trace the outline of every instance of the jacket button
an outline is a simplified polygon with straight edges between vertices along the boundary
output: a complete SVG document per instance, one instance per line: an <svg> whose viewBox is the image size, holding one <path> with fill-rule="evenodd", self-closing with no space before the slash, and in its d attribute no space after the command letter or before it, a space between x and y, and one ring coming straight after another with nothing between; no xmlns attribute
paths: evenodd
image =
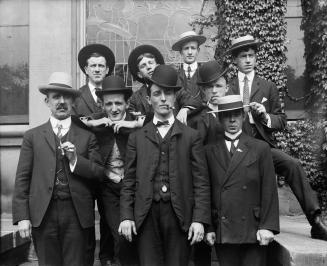
<svg viewBox="0 0 327 266"><path fill-rule="evenodd" d="M223 219L221 220L225 220L228 219L224 216L220 217Z"/></svg>
<svg viewBox="0 0 327 266"><path fill-rule="evenodd" d="M241 218L244 222L246 218L245 217L245 216L242 216Z"/></svg>
<svg viewBox="0 0 327 266"><path fill-rule="evenodd" d="M246 190L247 188L247 186L245 184L242 188L244 189L242 190Z"/></svg>

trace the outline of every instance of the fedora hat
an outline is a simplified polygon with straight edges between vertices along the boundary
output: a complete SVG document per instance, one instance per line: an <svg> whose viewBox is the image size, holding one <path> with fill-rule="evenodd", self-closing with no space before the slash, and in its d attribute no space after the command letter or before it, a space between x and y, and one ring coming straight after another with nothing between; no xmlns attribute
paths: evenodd
<svg viewBox="0 0 327 266"><path fill-rule="evenodd" d="M235 110L239 109L243 109L244 105L242 100L241 95L227 95L229 96L224 96L217 99L218 108L218 112L223 112Z"/></svg>
<svg viewBox="0 0 327 266"><path fill-rule="evenodd" d="M163 88L171 88L177 90L181 89L181 85L177 85L178 78L178 74L176 70L171 66L165 65L160 65L155 68L151 78L147 79L151 82L150 83L155 84Z"/></svg>
<svg viewBox="0 0 327 266"><path fill-rule="evenodd" d="M199 69L199 78L197 82L198 85L206 85L210 84L215 81L222 76L227 72L227 68L221 63L215 60L211 61L209 61L201 65L201 67Z"/></svg>
<svg viewBox="0 0 327 266"><path fill-rule="evenodd" d="M231 41L231 46L226 52L226 54L244 47L254 47L258 48L262 43L261 41L254 39L255 38L251 35L245 35L247 36L242 36Z"/></svg>
<svg viewBox="0 0 327 266"><path fill-rule="evenodd" d="M64 72L55 72L51 74L47 85L43 85L39 86L39 91L44 94L46 94L50 91L56 91L58 92L71 94L73 97L77 97L80 95L80 91L72 88L72 80L71 75L68 74Z"/></svg>
<svg viewBox="0 0 327 266"><path fill-rule="evenodd" d="M109 94L120 93L124 94L128 99L132 94L132 90L131 88L127 88L126 89L124 80L121 77L117 76L109 76L104 79L102 85L102 89L95 92L97 96L101 98L104 95Z"/></svg>
<svg viewBox="0 0 327 266"><path fill-rule="evenodd" d="M140 55L147 53L149 53L153 55L155 59L157 64L165 64L164 59L162 55L159 50L155 47L151 45L141 45L132 50L132 51L129 56L128 61L128 66L133 78L142 83L146 81L142 78L141 78L137 75L139 71L137 61Z"/></svg>
<svg viewBox="0 0 327 266"><path fill-rule="evenodd" d="M101 55L106 59L106 63L109 69L108 73L106 76L110 75L114 69L115 63L115 57L111 49L104 45L100 44L91 44L84 46L79 52L78 56L78 60L80 68L83 72L85 75L85 66L87 65L87 61L93 53L97 53Z"/></svg>
<svg viewBox="0 0 327 266"><path fill-rule="evenodd" d="M187 42L193 41L197 41L199 46L205 42L206 41L206 37L205 36L196 34L196 32L192 31L188 31L181 34L180 33L179 40L175 42L172 46L172 50L177 51L181 51L183 45Z"/></svg>

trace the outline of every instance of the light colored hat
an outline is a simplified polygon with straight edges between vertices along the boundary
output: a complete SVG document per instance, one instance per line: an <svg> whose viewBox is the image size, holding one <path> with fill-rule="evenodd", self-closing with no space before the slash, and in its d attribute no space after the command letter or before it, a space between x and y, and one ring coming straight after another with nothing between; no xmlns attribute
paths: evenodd
<svg viewBox="0 0 327 266"><path fill-rule="evenodd" d="M262 43L261 41L257 40L256 41L252 35L246 35L232 40L231 43L231 47L225 52L228 53L229 53L243 47L254 47L258 48Z"/></svg>
<svg viewBox="0 0 327 266"><path fill-rule="evenodd" d="M46 94L50 91L57 91L59 92L72 94L72 96L76 97L80 95L80 93L77 89L73 89L72 86L72 76L64 72L55 72L53 73L52 73L49 79L49 81L47 85L43 85L39 86L39 91L44 94Z"/></svg>
<svg viewBox="0 0 327 266"><path fill-rule="evenodd" d="M244 105L243 104L242 99L240 95L227 95L229 96L224 96L217 99L218 108L218 112L224 112L239 109L243 109Z"/></svg>
<svg viewBox="0 0 327 266"><path fill-rule="evenodd" d="M177 51L181 51L183 45L187 42L193 41L197 41L199 46L205 42L206 41L206 37L205 36L196 34L196 32L192 31L188 31L183 33L179 36L179 40L175 42L172 46L172 50Z"/></svg>

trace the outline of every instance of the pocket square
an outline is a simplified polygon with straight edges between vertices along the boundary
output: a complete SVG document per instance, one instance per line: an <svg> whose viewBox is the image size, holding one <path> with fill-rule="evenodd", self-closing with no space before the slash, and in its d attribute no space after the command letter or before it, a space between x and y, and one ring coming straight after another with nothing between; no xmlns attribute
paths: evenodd
<svg viewBox="0 0 327 266"><path fill-rule="evenodd" d="M263 103L267 101L267 98L263 97L261 103Z"/></svg>
<svg viewBox="0 0 327 266"><path fill-rule="evenodd" d="M244 152L239 148L238 147L236 151L239 152Z"/></svg>

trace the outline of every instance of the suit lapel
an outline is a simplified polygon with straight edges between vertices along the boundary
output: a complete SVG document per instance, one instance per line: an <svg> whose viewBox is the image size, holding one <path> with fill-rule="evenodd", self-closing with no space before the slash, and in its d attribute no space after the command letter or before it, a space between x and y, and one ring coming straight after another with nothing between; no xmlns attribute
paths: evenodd
<svg viewBox="0 0 327 266"><path fill-rule="evenodd" d="M46 141L53 152L55 152L55 138L53 130L51 125L50 120L44 125L43 132L44 136L46 140Z"/></svg>
<svg viewBox="0 0 327 266"><path fill-rule="evenodd" d="M224 184L236 169L240 163L242 161L243 161L247 154L249 150L246 144L247 144L246 136L243 133L242 136L240 138L236 151L231 159L229 166L225 175Z"/></svg>
<svg viewBox="0 0 327 266"><path fill-rule="evenodd" d="M96 112L96 104L92 95L88 86L86 85L85 85L83 90L83 94L82 92L81 96L88 107L92 112Z"/></svg>
<svg viewBox="0 0 327 266"><path fill-rule="evenodd" d="M216 160L225 171L226 171L228 166L230 162L230 156L226 146L225 142L223 138L219 138L217 141L217 144L212 147L212 151L214 155L216 158Z"/></svg>
<svg viewBox="0 0 327 266"><path fill-rule="evenodd" d="M230 95L233 94L237 95L240 94L238 79L237 77L233 79L229 88L228 94Z"/></svg>
<svg viewBox="0 0 327 266"><path fill-rule="evenodd" d="M260 81L256 75L255 75L252 83L251 92L250 101L253 102L256 95L259 91L260 87Z"/></svg>
<svg viewBox="0 0 327 266"><path fill-rule="evenodd" d="M146 139L147 138L152 142L158 145L159 145L158 136L157 138L156 128L152 121L150 121L150 122L146 124L146 125L143 129Z"/></svg>

